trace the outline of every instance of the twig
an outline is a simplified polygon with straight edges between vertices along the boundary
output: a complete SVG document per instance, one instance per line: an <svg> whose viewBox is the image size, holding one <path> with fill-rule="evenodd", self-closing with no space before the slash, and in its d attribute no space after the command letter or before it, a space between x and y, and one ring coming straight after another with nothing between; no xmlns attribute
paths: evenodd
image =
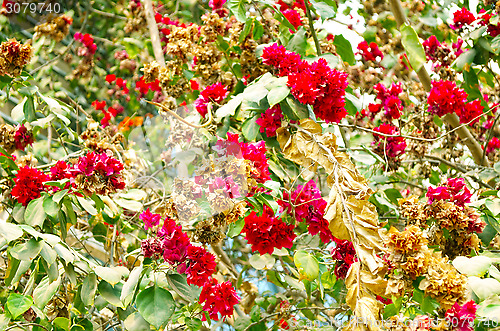
<svg viewBox="0 0 500 331"><path fill-rule="evenodd" d="M207 122L201 125L196 125L189 122L162 104L156 102L150 101L143 99L146 102L152 104L161 108L166 112L169 113L185 124L191 127L196 128L203 128L209 126L212 122L213 119L211 106L208 107L208 112L209 118Z"/></svg>
<svg viewBox="0 0 500 331"><path fill-rule="evenodd" d="M119 15L112 13L110 13L96 9L91 6L89 6L90 11L94 12L92 13L100 14L100 15L112 18L116 18L122 20L126 20L128 19L124 16Z"/></svg>
<svg viewBox="0 0 500 331"><path fill-rule="evenodd" d="M495 126L497 122L500 117L500 111L498 115L496 116L491 128L489 129L488 136L484 143L483 148L482 160L481 164L483 164L483 162L486 156L486 151L489 144L491 140L493 135L493 131Z"/></svg>
<svg viewBox="0 0 500 331"><path fill-rule="evenodd" d="M319 56L321 55L321 50L319 42L314 28L314 24L310 10L309 3L308 5L308 0L305 0L304 2L309 25L311 32L315 45L318 57Z"/></svg>

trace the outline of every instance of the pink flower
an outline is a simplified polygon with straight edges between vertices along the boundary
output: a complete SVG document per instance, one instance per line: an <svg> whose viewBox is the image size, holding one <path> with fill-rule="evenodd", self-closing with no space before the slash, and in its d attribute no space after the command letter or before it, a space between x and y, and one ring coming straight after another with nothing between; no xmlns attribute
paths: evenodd
<svg viewBox="0 0 500 331"><path fill-rule="evenodd" d="M208 103L212 102L218 104L219 104L226 98L229 93L226 87L221 83L215 83L215 84L208 86L201 92L199 97L195 101L195 105L196 109L204 119L208 111Z"/></svg>
<svg viewBox="0 0 500 331"><path fill-rule="evenodd" d="M382 60L384 56L383 54L378 47L378 46L375 42L371 42L369 45L366 41L363 41L358 44L357 50L358 48L358 53L356 53L361 55L364 61L371 61L376 62L379 57L378 61Z"/></svg>
<svg viewBox="0 0 500 331"><path fill-rule="evenodd" d="M20 168L16 175L14 179L15 184L11 192L12 197L13 197L20 203L24 206L27 206L29 202L40 197L41 197L41 192L45 190L44 183L49 180L48 176L39 170L28 166L23 166L25 167Z"/></svg>
<svg viewBox="0 0 500 331"><path fill-rule="evenodd" d="M209 7L213 10L215 11L221 9L226 2L228 0L210 0L209 3Z"/></svg>
<svg viewBox="0 0 500 331"><path fill-rule="evenodd" d="M283 14L294 27L296 29L298 29L298 27L303 25L299 12L293 9L287 9L281 12L283 13Z"/></svg>
<svg viewBox="0 0 500 331"><path fill-rule="evenodd" d="M260 126L259 131L262 133L266 133L267 137L272 137L276 136L276 130L281 127L281 121L283 118L283 114L281 108L278 104L268 109L263 113L261 115L255 122Z"/></svg>
<svg viewBox="0 0 500 331"><path fill-rule="evenodd" d="M374 128L374 131L382 133L386 135L394 135L392 136L387 136L379 135L375 133L373 134L375 139L372 144L378 146L376 147L382 149L383 153L392 158L396 157L404 153L406 146L407 146L404 138L395 136L399 134L399 129L389 124L383 123L378 127Z"/></svg>
<svg viewBox="0 0 500 331"><path fill-rule="evenodd" d="M472 196L472 194L466 186L464 178L450 178L447 182L446 186L440 186L436 188L430 187L426 195L429 199L428 202L430 204L435 200L448 200L453 202L459 206L464 206L465 203L470 203L470 199Z"/></svg>
<svg viewBox="0 0 500 331"><path fill-rule="evenodd" d="M496 150L500 149L500 139L499 139L496 137L492 137L492 138L488 143L487 147L486 148L486 152L488 155L492 153Z"/></svg>
<svg viewBox="0 0 500 331"><path fill-rule="evenodd" d="M472 299L461 306L456 302L451 308L447 310L445 317L448 322L455 327L454 330L463 331L474 331L474 322L473 322L476 317L477 305Z"/></svg>
<svg viewBox="0 0 500 331"><path fill-rule="evenodd" d="M16 131L14 135L14 138L16 149L24 151L25 149L28 145L32 145L34 141L33 138L33 132L29 131L23 124L16 127Z"/></svg>
<svg viewBox="0 0 500 331"><path fill-rule="evenodd" d="M158 225L161 217L159 214L154 214L150 212L149 208L147 208L147 210L140 214L139 219L140 219L145 223L144 226L146 230Z"/></svg>
<svg viewBox="0 0 500 331"><path fill-rule="evenodd" d="M163 253L163 257L166 262L172 265L180 264L184 263L187 257L189 247L191 247L190 241L186 234L182 231L182 227L179 225L177 225L175 221L167 217L164 222L163 226L158 232L158 236L161 240Z"/></svg>
<svg viewBox="0 0 500 331"><path fill-rule="evenodd" d="M467 100L467 93L462 89L457 88L455 82L443 80L444 81L433 81L431 90L428 97L428 103L429 107L428 111L441 117L449 113L453 113L460 114Z"/></svg>

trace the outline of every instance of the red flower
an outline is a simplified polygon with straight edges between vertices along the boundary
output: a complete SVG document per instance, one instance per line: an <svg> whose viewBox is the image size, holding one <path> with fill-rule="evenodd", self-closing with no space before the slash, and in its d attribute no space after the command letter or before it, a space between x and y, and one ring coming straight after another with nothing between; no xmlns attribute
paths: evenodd
<svg viewBox="0 0 500 331"><path fill-rule="evenodd" d="M209 6L213 11L221 9L226 2L228 0L210 0L209 2Z"/></svg>
<svg viewBox="0 0 500 331"><path fill-rule="evenodd" d="M215 271L216 267L216 264L214 255L208 252L205 248L197 246L188 246L187 252L188 266L186 270L187 278L187 284L193 284L199 286L203 286L205 283Z"/></svg>
<svg viewBox="0 0 500 331"><path fill-rule="evenodd" d="M377 99L381 100L385 111L384 115L390 120L400 118L403 107L402 101L399 97L399 94L402 93L402 88L400 83L396 84L392 84L390 89L387 89L383 84L379 83L374 88L377 92Z"/></svg>
<svg viewBox="0 0 500 331"><path fill-rule="evenodd" d="M298 69L295 68L303 63L300 57L300 55L293 52L286 51L285 47L275 43L265 48L264 48L262 57L263 59L263 63L270 66L276 67L279 71L278 76L285 76L294 71Z"/></svg>
<svg viewBox="0 0 500 331"><path fill-rule="evenodd" d="M117 78L116 81L116 85L121 88L127 87L126 86L127 81L122 78Z"/></svg>
<svg viewBox="0 0 500 331"><path fill-rule="evenodd" d="M371 144L375 145L383 151L389 157L396 157L404 153L406 146L405 138L396 136L395 137L379 135L375 133L374 134L375 141ZM399 129L389 124L383 123L378 127L374 128L374 131L382 133L386 135L399 135Z"/></svg>
<svg viewBox="0 0 500 331"><path fill-rule="evenodd" d="M147 210L140 214L139 219L140 219L145 222L144 226L146 230L158 225L161 217L159 214L154 214L150 212L149 208L147 208Z"/></svg>
<svg viewBox="0 0 500 331"><path fill-rule="evenodd" d="M94 109L99 111L100 110L104 110L106 105L106 101L100 101L96 100L91 104Z"/></svg>
<svg viewBox="0 0 500 331"><path fill-rule="evenodd" d="M110 84L116 80L116 75L112 74L108 74L105 79L107 83L108 82Z"/></svg>
<svg viewBox="0 0 500 331"><path fill-rule="evenodd" d="M328 243L334 238L329 228L329 222L324 217L327 202L322 198L321 193L317 187L315 181L311 180L303 186L299 185L295 191L290 196L287 192L283 192L283 200L278 201L281 206L286 210L289 215L295 215L295 217L298 222L306 221L308 225L308 230L311 235L315 235L319 233L320 238L324 243Z"/></svg>
<svg viewBox="0 0 500 331"><path fill-rule="evenodd" d="M453 16L454 14L453 20L454 24L450 26L454 29L459 29L463 28L464 25L469 25L473 23L476 19L473 13L472 13L464 7L461 10L454 12Z"/></svg>
<svg viewBox="0 0 500 331"><path fill-rule="evenodd" d="M50 180L54 181L55 180L61 180L67 178L72 178L72 176L68 165L65 161L59 160L55 165L50 168L51 175Z"/></svg>
<svg viewBox="0 0 500 331"><path fill-rule="evenodd" d="M378 61L380 61L384 58L383 54L378 47L378 46L375 42L371 42L369 45L366 41L361 41L363 42L359 43L357 48L359 52L358 52L362 57L365 61L371 61L376 62L379 57Z"/></svg>
<svg viewBox="0 0 500 331"><path fill-rule="evenodd" d="M158 237L162 239L162 243L163 257L165 261L172 265L184 263L187 257L189 247L191 247L190 241L186 234L182 231L182 227L176 224L176 222L167 217L164 222L162 227L158 233Z"/></svg>
<svg viewBox="0 0 500 331"><path fill-rule="evenodd" d="M260 126L259 131L262 133L266 132L267 137L272 137L276 136L276 130L281 127L281 121L283 118L283 114L279 105L279 104L268 109L263 113L261 115L255 122Z"/></svg>
<svg viewBox="0 0 500 331"><path fill-rule="evenodd" d="M206 87L200 94L197 100L195 100L195 105L196 109L202 117L205 117L208 112L208 103L211 102L218 104L222 102L226 98L229 93L226 87L221 83L216 83Z"/></svg>
<svg viewBox="0 0 500 331"><path fill-rule="evenodd" d="M480 119L480 118L483 114L483 110L484 108L481 104L481 100L474 100L464 105L464 107L459 114L458 113L460 119L460 123L465 124L469 123L471 125L477 123Z"/></svg>
<svg viewBox="0 0 500 331"><path fill-rule="evenodd" d="M298 29L298 27L303 25L299 12L293 9L287 9L281 12L283 13L283 14L294 27L296 29Z"/></svg>
<svg viewBox="0 0 500 331"><path fill-rule="evenodd" d="M238 303L240 299L231 283L230 282L226 282L219 284L215 278L210 278L203 286L203 288L200 294L199 303L203 305L203 310L208 312L211 319L216 321L219 320L218 312L225 320L225 317L233 315L234 306Z"/></svg>
<svg viewBox="0 0 500 331"><path fill-rule="evenodd" d="M445 81L432 81L432 88L428 97L428 103L429 107L428 111L441 117L449 113L453 113L460 114L467 100L467 95L464 90L457 88L455 82L443 80Z"/></svg>
<svg viewBox="0 0 500 331"><path fill-rule="evenodd" d="M265 205L262 216L258 216L255 211L245 218L245 224L242 232L246 233L245 238L252 247L253 252L257 251L262 255L267 253L272 254L275 248L281 249L282 247L289 248L293 247L293 241L296 235L293 231L294 227L293 225L288 225L281 220L275 217L273 211Z"/></svg>
<svg viewBox="0 0 500 331"><path fill-rule="evenodd" d="M474 331L474 322L473 322L476 317L477 305L472 299L461 306L456 301L452 308L447 310L445 317L448 323L454 326L454 330L463 331Z"/></svg>
<svg viewBox="0 0 500 331"><path fill-rule="evenodd" d="M337 263L334 272L337 278L345 279L345 278L350 267L356 260L357 262L356 253L353 244L347 240L342 240L334 238L336 244L334 248L333 247L331 252L332 256L332 259L337 261Z"/></svg>
<svg viewBox="0 0 500 331"><path fill-rule="evenodd" d="M453 202L459 206L464 206L465 203L470 203L470 199L472 196L472 194L467 187L463 178L449 178L447 182L446 186L440 186L436 188L430 187L426 195L429 198L428 203L431 204L435 200L449 200Z"/></svg>
<svg viewBox="0 0 500 331"><path fill-rule="evenodd" d="M23 166L25 167L20 168L14 179L15 184L12 190L11 195L20 203L24 206L27 206L29 202L40 197L41 196L41 192L45 190L44 184L43 183L49 180L48 176L39 170L28 166Z"/></svg>
<svg viewBox="0 0 500 331"><path fill-rule="evenodd" d="M16 131L14 135L14 137L16 149L25 151L24 150L28 145L32 145L34 141L33 138L33 133L30 131L22 124L23 125L17 126Z"/></svg>
<svg viewBox="0 0 500 331"><path fill-rule="evenodd" d="M488 155L492 153L496 150L500 149L500 139L499 139L496 137L492 137L492 138L489 142L486 148L486 152Z"/></svg>

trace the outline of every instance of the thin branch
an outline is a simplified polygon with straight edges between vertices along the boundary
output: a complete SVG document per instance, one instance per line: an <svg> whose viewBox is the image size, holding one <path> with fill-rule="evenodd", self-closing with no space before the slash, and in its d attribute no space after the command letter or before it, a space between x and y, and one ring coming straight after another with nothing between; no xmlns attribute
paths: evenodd
<svg viewBox="0 0 500 331"><path fill-rule="evenodd" d="M482 163L481 161L481 165L485 159L486 155L486 151L489 144L493 136L493 131L495 126L497 122L500 117L500 111L495 118L495 119L491 127L488 132L488 136L483 146Z"/></svg>
<svg viewBox="0 0 500 331"><path fill-rule="evenodd" d="M155 18L155 14L153 9L152 0L144 0L144 7L148 26L149 30L154 53L156 61L160 66L165 66L165 60L162 47L161 46L161 42L157 24Z"/></svg>
<svg viewBox="0 0 500 331"><path fill-rule="evenodd" d="M309 25L314 42L316 47L317 55L320 56L321 54L321 50L317 35L316 34L314 27L314 23L312 19L312 14L311 16L310 8L308 2L308 0L304 1L306 12L307 17L309 22Z"/></svg>
<svg viewBox="0 0 500 331"><path fill-rule="evenodd" d="M116 18L122 20L126 20L128 19L124 16L119 15L112 13L110 13L96 9L91 6L89 6L89 9L94 13L107 17L112 18Z"/></svg>
<svg viewBox="0 0 500 331"><path fill-rule="evenodd" d="M166 112L169 113L185 124L191 127L196 128L203 128L209 126L212 122L213 119L212 114L211 103L208 110L208 112L209 118L207 122L201 125L196 125L189 122L162 104L144 99L142 99L146 102L152 104L161 108Z"/></svg>

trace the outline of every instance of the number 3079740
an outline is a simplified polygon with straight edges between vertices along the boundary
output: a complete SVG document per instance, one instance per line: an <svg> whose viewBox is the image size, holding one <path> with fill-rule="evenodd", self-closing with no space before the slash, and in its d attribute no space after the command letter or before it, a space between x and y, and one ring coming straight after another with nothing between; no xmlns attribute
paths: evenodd
<svg viewBox="0 0 500 331"><path fill-rule="evenodd" d="M33 14L56 13L61 13L61 5L58 3L46 3L42 2L38 3L34 2L24 2L20 3L8 2L5 5L5 9L8 14L16 14L29 13Z"/></svg>

